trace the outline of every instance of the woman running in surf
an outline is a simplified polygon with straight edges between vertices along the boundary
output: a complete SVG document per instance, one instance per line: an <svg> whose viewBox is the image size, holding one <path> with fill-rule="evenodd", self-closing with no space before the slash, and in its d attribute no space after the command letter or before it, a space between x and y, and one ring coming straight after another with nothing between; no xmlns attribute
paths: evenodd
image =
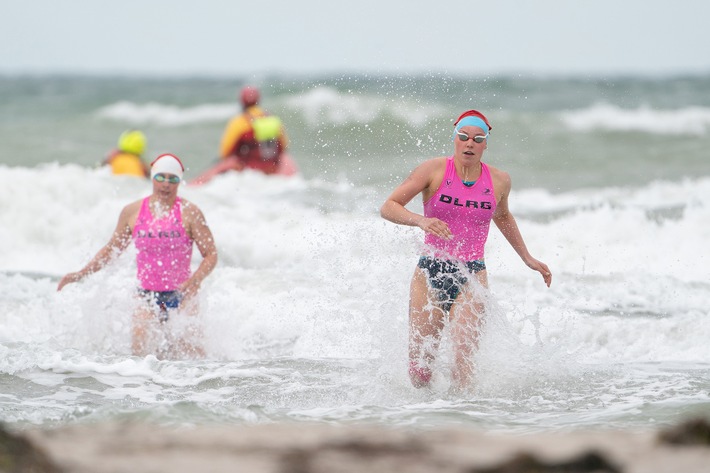
<svg viewBox="0 0 710 473"><path fill-rule="evenodd" d="M508 208L511 180L507 173L481 162L487 146L491 127L486 117L476 110L469 110L461 115L454 124L454 154L449 157L439 157L428 160L417 167L404 182L396 188L381 207L381 217L397 224L420 227L425 233L425 248L420 257L411 282L409 313L409 377L415 387L429 386L432 374L431 366L434 360L445 319L449 318L452 324L451 334L454 352L453 386L461 388L469 386L473 377L472 353L477 348L481 320L484 315L483 303L469 284L469 278L474 276L483 288L488 286L484 247L492 220L528 267L541 274L548 288L552 277L548 267L529 254L515 219ZM417 194L423 194L424 216L410 211L405 207Z"/></svg>
<svg viewBox="0 0 710 473"><path fill-rule="evenodd" d="M132 319L132 350L134 355L144 356L152 352L152 337L160 323L166 322L170 314L176 310L192 315L196 313L196 297L202 282L212 271L216 265L218 257L213 237L202 212L196 205L177 196L178 188L183 179L184 166L175 155L165 154L158 157L151 165L152 195L125 206L120 214L116 228L110 240L82 270L65 275L59 283L58 290L100 270L127 248L132 240L136 247L137 277L139 284L136 294L139 302ZM192 333L190 337L181 338L171 350L182 356L197 357L205 355L199 341L199 333ZM204 259L192 275L190 265L194 243Z"/></svg>

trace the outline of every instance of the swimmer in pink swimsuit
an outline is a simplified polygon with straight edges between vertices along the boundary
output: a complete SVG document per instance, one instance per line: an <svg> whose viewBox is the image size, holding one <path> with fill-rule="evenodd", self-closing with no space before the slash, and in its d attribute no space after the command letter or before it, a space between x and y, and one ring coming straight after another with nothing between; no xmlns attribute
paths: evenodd
<svg viewBox="0 0 710 473"><path fill-rule="evenodd" d="M178 289L180 285L189 279L192 254L192 241L187 234L182 221L181 200L178 196L171 209L160 218L155 218L150 209L150 196L143 200L132 234L137 251L137 275L141 288L139 292L145 298L154 302L160 308L160 322L166 322L169 315L168 309L177 309L183 299Z"/></svg>
<svg viewBox="0 0 710 473"><path fill-rule="evenodd" d="M58 291L70 283L76 282L104 267L134 241L137 251L137 277L140 285L139 293L146 302L139 305L133 315L132 348L135 355L143 356L155 351L151 345L156 321L167 321L169 309L178 309L184 301L195 308L195 298L204 279L215 268L217 261L217 252L211 232L200 209L193 204L177 196L178 188L183 179L184 166L175 155L166 154L158 157L151 165L151 177L154 192L150 196L127 205L120 214L117 226L110 240L82 270L64 276L58 286ZM179 339L174 350L180 356L203 356L205 351L193 341ZM197 247L203 258L195 272L190 274L193 242Z"/></svg>
<svg viewBox="0 0 710 473"><path fill-rule="evenodd" d="M392 192L381 208L382 217L397 224L420 227L425 233L425 246L411 282L409 317L410 322L409 371L410 380L416 388L430 385L433 364L445 321L450 319L455 362L452 374L452 386L461 389L470 387L473 376L472 354L478 343L480 321L484 314L483 302L468 280L473 276L484 289L488 285L484 254L491 219L529 268L540 273L548 288L551 282L551 273L547 265L530 256L515 220L508 207L511 182L507 173L482 162L483 154L487 148L491 127L486 117L476 110L469 110L461 115L454 124L454 153L452 157L433 158L419 165L403 183ZM406 205L418 194L422 194L424 205L424 216L407 210Z"/></svg>

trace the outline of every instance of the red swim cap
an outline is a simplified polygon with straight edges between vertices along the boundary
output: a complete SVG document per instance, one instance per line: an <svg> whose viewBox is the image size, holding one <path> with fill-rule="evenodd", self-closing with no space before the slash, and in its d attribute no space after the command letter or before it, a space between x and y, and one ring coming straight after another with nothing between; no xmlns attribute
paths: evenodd
<svg viewBox="0 0 710 473"><path fill-rule="evenodd" d="M482 113L475 110L468 110L459 116L454 125L455 126L464 118L469 116L476 117L482 119L489 129L489 131L493 129L488 121L488 120Z"/></svg>
<svg viewBox="0 0 710 473"><path fill-rule="evenodd" d="M246 107L255 105L259 102L260 98L260 93L258 89L252 86L246 86L241 90L240 97L242 104Z"/></svg>

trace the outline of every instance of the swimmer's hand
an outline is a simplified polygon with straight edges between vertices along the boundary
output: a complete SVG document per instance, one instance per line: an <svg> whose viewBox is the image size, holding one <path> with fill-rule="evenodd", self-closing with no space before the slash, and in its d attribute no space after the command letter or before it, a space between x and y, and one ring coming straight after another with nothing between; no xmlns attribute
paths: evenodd
<svg viewBox="0 0 710 473"><path fill-rule="evenodd" d="M63 287L70 283L79 282L85 276L80 272L72 272L74 273L69 273L62 278L58 284L57 291L61 291Z"/></svg>
<svg viewBox="0 0 710 473"><path fill-rule="evenodd" d="M443 239L451 239L453 236L447 224L444 222L436 218L425 218L427 217L421 219L418 223L419 228L420 228L426 232Z"/></svg>
<svg viewBox="0 0 710 473"><path fill-rule="evenodd" d="M189 299L195 296L199 292L201 285L195 278L190 278L178 287L178 291L183 299Z"/></svg>
<svg viewBox="0 0 710 473"><path fill-rule="evenodd" d="M525 263L532 269L539 272L542 276L547 287L550 287L552 278L551 272L547 265L533 258Z"/></svg>

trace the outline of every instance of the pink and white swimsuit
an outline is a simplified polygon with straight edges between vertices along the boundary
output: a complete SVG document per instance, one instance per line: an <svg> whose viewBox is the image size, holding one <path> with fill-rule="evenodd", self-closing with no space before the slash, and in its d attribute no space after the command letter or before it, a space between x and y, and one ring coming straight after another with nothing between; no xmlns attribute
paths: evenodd
<svg viewBox="0 0 710 473"><path fill-rule="evenodd" d="M484 248L488 235L491 220L497 205L492 180L488 166L481 162L481 175L473 186L466 186L456 172L453 156L447 158L445 175L436 193L424 203L424 216L431 218L437 218L447 223L453 235L449 241L427 233L425 237L425 244L433 250L432 257L444 259L455 259L466 262L484 259Z"/></svg>
<svg viewBox="0 0 710 473"><path fill-rule="evenodd" d="M190 277L190 267L193 241L187 234L183 224L181 212L181 200L178 196L172 208L163 218L156 219L151 212L148 198L143 199L133 232L133 238L137 251L137 275L142 289L159 292L174 291Z"/></svg>

